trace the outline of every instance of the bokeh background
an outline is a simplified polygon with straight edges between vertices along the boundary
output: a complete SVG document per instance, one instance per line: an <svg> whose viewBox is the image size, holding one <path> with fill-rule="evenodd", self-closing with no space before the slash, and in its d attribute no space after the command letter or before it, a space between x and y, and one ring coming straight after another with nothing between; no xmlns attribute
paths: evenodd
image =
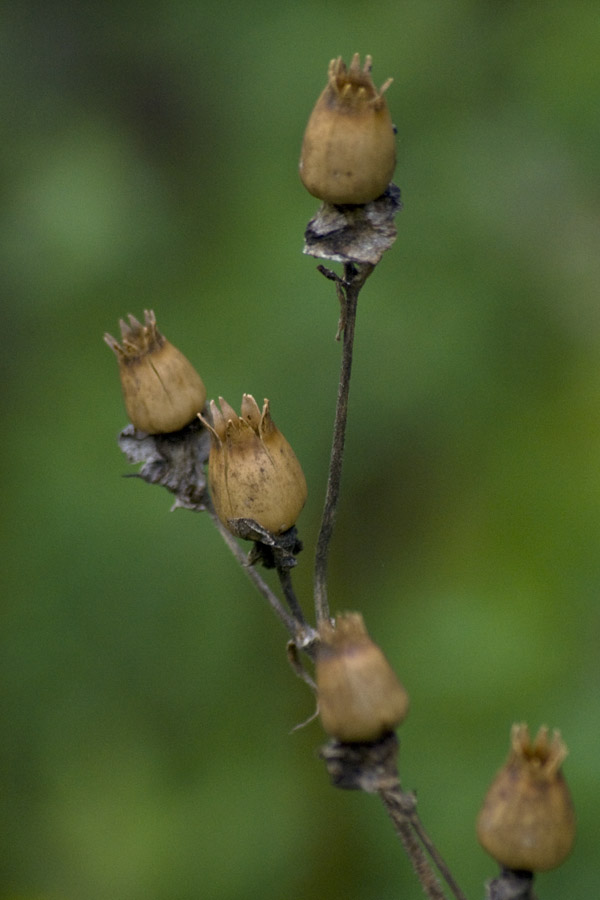
<svg viewBox="0 0 600 900"><path fill-rule="evenodd" d="M1 900L339 900L385 900L422 894L376 799L331 788L316 751L324 737L317 722L290 734L312 711L311 695L285 664L285 634L205 518L171 508L167 492L130 479L115 438L126 422L113 357L101 339L123 315L154 308L162 331L197 365L212 395L238 405L244 390L271 399L274 417L304 465L311 492L299 525L306 548L297 570L297 590L310 607L312 557L325 483L339 359L335 294L302 251L304 227L319 205L298 182L297 161L304 126L333 56L372 53L376 82L395 77L388 99L398 130L397 182L404 193L398 240L367 284L361 299L342 500L331 561L330 595L334 609L360 609L412 695L412 713L402 729L403 784L417 790L423 819L471 899L497 870L476 843L473 823L488 783L506 755L512 721L560 728L571 751L565 767L580 819L577 845L569 862L537 883L544 900L597 894L600 587L600 19L595 1L528 3L426 0L300 2L7 3L0 21L1 166L0 247L3 425L0 802Z"/></svg>

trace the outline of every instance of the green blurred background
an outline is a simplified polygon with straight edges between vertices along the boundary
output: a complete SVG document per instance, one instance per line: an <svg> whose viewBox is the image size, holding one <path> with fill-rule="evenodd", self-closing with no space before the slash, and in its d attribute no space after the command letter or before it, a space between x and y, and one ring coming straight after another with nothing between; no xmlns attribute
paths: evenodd
<svg viewBox="0 0 600 900"><path fill-rule="evenodd" d="M423 819L471 899L496 870L474 839L474 820L488 783L505 756L512 721L560 727L571 752L565 767L580 818L577 848L563 868L538 879L542 900L597 894L600 586L600 112L600 18L596 1L532 3L427 0L317 3L113 2L78 4L41 1L5 4L0 25L2 203L0 210L3 436L0 815L2 900L385 900L422 895L382 809L374 798L331 788L316 751L324 739L318 722L290 734L312 711L311 695L285 664L285 633L235 564L207 518L171 508L167 492L121 476L129 470L115 443L124 415L114 359L101 338L124 315L154 308L162 331L197 365L212 395L238 405L244 390L271 399L273 416L304 464L311 494L299 526L306 548L297 570L297 590L310 605L312 556L325 483L339 359L335 294L302 251L304 227L319 205L298 182L297 161L304 126L333 56L372 53L376 83L395 78L387 97L398 129L399 236L361 297L343 491L331 564L330 594L334 609L360 609L411 693L412 711L402 730L402 781L417 790Z"/></svg>

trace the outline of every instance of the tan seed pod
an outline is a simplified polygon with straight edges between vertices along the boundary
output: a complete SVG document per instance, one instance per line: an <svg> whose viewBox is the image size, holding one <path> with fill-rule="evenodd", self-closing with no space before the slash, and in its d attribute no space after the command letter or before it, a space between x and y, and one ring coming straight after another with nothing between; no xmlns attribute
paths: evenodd
<svg viewBox="0 0 600 900"><path fill-rule="evenodd" d="M575 835L575 820L571 797L560 767L568 751L557 730L549 740L547 727L541 728L532 743L526 724L514 724L511 733L511 750L505 764L497 774L488 791L477 821L477 837L484 849L505 868L535 872L552 869L560 865L571 852Z"/></svg>
<svg viewBox="0 0 600 900"><path fill-rule="evenodd" d="M202 380L187 358L158 331L153 311L145 311L144 325L130 315L129 322L120 321L122 336L121 344L109 334L105 334L104 339L117 357L124 400L129 419L137 430L150 434L171 433L179 430L191 422L203 408L206 401L206 390Z"/></svg>
<svg viewBox="0 0 600 900"><path fill-rule="evenodd" d="M362 616L358 613L347 613L337 617L335 624L321 623L319 631L320 640L316 660L316 677L319 713L324 730L339 741L352 743L374 741L396 728L407 716L409 705L409 697L380 648L372 640L368 634Z"/></svg>
<svg viewBox="0 0 600 900"><path fill-rule="evenodd" d="M396 144L394 131L384 93L391 83L391 78L378 91L370 76L372 61L368 55L361 70L359 54L355 54L348 69L340 57L330 62L328 73L328 83L315 105L305 130L299 167L300 177L305 187L313 196L337 205L368 203L383 194L392 178L396 161Z"/></svg>
<svg viewBox="0 0 600 900"><path fill-rule="evenodd" d="M306 501L307 491L306 481L300 465L290 445L274 424L270 415L269 401L265 400L262 413L252 395L245 394L242 401L242 413L240 417L223 398L219 398L220 408L212 400L210 404L213 425L211 429L212 439L209 461L209 485L215 509L220 519L234 534L238 533L229 525L230 521L240 518L252 519L265 529L277 535L289 530L295 523Z"/></svg>

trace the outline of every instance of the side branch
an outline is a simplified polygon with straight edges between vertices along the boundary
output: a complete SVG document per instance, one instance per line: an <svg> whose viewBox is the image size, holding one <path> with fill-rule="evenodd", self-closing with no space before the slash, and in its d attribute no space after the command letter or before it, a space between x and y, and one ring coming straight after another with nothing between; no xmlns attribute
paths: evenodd
<svg viewBox="0 0 600 900"><path fill-rule="evenodd" d="M427 857L429 855L456 900L466 899L432 842L426 834L416 813L416 799L413 793L402 790L397 767L398 741L395 732L388 732L377 741L361 743L344 743L334 739L321 748L320 755L324 760L333 785L340 788L361 790L367 793L379 795L409 858L426 896L431 900L446 900L446 894Z"/></svg>
<svg viewBox="0 0 600 900"><path fill-rule="evenodd" d="M393 823L396 833L401 841L427 897L431 900L446 900L446 896L438 880L430 867L424 852L413 832L410 821L406 814L402 801L402 792L397 788L379 791L380 795L386 809Z"/></svg>
<svg viewBox="0 0 600 900"><path fill-rule="evenodd" d="M423 851L415 839L418 839L445 881L456 900L467 900L438 850L424 828L416 809L416 799L413 793L403 791L398 783L390 788L382 789L379 793L398 834L413 863L428 896L438 896L434 891L441 891L440 886L424 857ZM432 884L434 893L430 895L424 883ZM416 843L418 852L413 848ZM425 882L421 876L425 876ZM440 896L444 897L443 891Z"/></svg>
<svg viewBox="0 0 600 900"><path fill-rule="evenodd" d="M296 646L312 658L317 639L317 635L313 628L304 621L299 621L285 609L280 600L263 579L255 567L249 564L246 555L233 536L222 523L214 510L212 503L206 502L206 508L218 531L247 576L253 583L287 630Z"/></svg>

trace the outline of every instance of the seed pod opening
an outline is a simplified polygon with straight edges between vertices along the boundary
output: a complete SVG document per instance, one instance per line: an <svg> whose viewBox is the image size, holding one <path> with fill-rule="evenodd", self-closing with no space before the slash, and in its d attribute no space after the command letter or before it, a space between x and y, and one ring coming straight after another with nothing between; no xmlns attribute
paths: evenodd
<svg viewBox="0 0 600 900"><path fill-rule="evenodd" d="M477 836L484 849L505 868L535 872L552 869L560 865L572 850L575 834L575 819L570 794L560 767L568 752L559 732L555 730L550 740L547 727L542 727L532 743L526 724L515 724L511 733L511 750L505 764L497 774L488 791L477 820Z"/></svg>
<svg viewBox="0 0 600 900"><path fill-rule="evenodd" d="M368 203L383 194L392 178L396 161L396 144L393 126L384 93L391 83L389 78L378 91L371 78L372 59L368 55L361 69L359 54L355 54L348 69L340 57L330 62L328 73L328 83L317 101L307 124L303 140L299 169L301 180L308 191L317 198L339 205Z"/></svg>

